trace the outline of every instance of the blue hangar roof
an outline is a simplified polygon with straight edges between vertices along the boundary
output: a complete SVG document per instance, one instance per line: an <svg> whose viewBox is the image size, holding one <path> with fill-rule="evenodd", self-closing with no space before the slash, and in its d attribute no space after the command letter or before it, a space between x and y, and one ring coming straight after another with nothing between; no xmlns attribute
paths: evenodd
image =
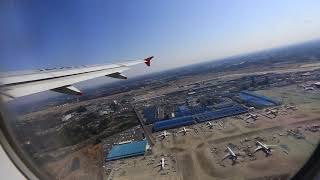
<svg viewBox="0 0 320 180"><path fill-rule="evenodd" d="M144 155L146 149L147 141L145 140L141 140L143 141L135 141L130 143L118 145L113 146L106 159L108 161L120 159L136 156Z"/></svg>
<svg viewBox="0 0 320 180"><path fill-rule="evenodd" d="M239 95L242 100L243 100L250 105L257 107L273 106L278 105L281 103L277 101L269 98L265 96L260 95L253 92L247 91L241 91Z"/></svg>
<svg viewBox="0 0 320 180"><path fill-rule="evenodd" d="M153 132L160 131L167 129L175 128L183 126L187 126L195 123L198 122L198 123L210 120L213 120L230 116L232 116L248 112L248 109L238 104L234 103L234 106L224 108L216 110L208 111L206 110L202 113L190 116L178 117L166 120L155 122L153 125Z"/></svg>
<svg viewBox="0 0 320 180"><path fill-rule="evenodd" d="M194 124L194 120L192 116L185 116L183 117L179 117L166 120L160 121L157 122L153 124L153 131L160 131L162 130L174 128Z"/></svg>

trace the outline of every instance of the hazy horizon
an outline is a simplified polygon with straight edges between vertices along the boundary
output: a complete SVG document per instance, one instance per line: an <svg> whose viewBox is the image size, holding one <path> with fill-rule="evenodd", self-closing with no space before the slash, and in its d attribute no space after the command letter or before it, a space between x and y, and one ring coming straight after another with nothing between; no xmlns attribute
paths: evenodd
<svg viewBox="0 0 320 180"><path fill-rule="evenodd" d="M141 74L137 76L133 75L135 74L130 74L130 71L133 72L146 69L145 65L138 65L129 70L124 72L124 74L129 75L129 80L138 77L142 78L145 75L152 75L156 73L159 73L164 72L170 70L174 70L185 67L199 65L205 63L212 63L220 61L222 62L231 58L236 60L238 58L242 58L242 56L246 56L255 55L258 53L267 52L275 50L279 50L291 47L303 45L307 45L314 42L319 42L320 44L320 39L314 39L316 40L307 41L299 43L296 43L285 46L280 46L275 48L271 48L258 51L251 52L242 54L239 54L222 58L205 61L197 62L190 64L184 66L174 67L171 69L167 69L160 71L152 72L145 74ZM95 79L94 79L77 83L74 85L84 91L91 89L93 89L106 85L116 82L122 83L120 82L126 80L122 80L106 77L100 77ZM12 103L16 105L21 104L27 104L33 102L42 101L42 100L54 97L62 96L63 94L51 91L46 91L38 93L22 97L19 98L12 102Z"/></svg>

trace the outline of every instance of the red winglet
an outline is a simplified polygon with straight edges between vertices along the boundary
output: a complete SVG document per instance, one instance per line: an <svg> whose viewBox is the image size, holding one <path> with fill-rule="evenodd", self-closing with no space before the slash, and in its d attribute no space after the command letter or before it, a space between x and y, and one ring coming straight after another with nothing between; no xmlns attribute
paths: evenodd
<svg viewBox="0 0 320 180"><path fill-rule="evenodd" d="M150 66L151 62L151 59L154 57L152 56L150 57L149 57L145 59L144 58L144 63L148 66Z"/></svg>

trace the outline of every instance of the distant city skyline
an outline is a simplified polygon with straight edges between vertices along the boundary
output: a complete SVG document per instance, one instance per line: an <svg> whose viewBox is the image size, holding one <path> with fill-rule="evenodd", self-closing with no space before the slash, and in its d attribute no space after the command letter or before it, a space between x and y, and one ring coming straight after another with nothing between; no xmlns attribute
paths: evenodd
<svg viewBox="0 0 320 180"><path fill-rule="evenodd" d="M278 1L274 0L257 2L252 0L238 1L234 0L226 1L219 1L205 0L199 1L165 0L160 2L139 0L137 1L28 1L2 2L0 39L4 42L0 46L1 70L12 70L35 69L49 67L71 66L110 63L143 58L154 54L155 58L151 67L142 71L142 65L127 72L131 76L155 72L216 59L293 44L320 38L320 13L318 9L320 2L311 0L303 1L288 0Z"/></svg>

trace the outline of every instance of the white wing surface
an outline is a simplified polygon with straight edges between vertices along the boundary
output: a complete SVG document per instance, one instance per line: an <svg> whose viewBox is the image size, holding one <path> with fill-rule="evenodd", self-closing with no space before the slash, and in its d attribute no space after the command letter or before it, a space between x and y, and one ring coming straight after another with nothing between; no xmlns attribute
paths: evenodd
<svg viewBox="0 0 320 180"><path fill-rule="evenodd" d="M0 93L2 100L7 101L16 98L48 90L50 90L66 94L81 95L82 93L81 91L72 85L72 84L91 79L99 77L104 76L121 79L125 79L127 78L120 73L131 68L128 67L138 64L143 63L150 67L150 62L153 57L152 56L142 60L130 61L114 64L95 65L89 66L67 67L47 69L42 69L34 71L14 72L8 72L0 74Z"/></svg>

